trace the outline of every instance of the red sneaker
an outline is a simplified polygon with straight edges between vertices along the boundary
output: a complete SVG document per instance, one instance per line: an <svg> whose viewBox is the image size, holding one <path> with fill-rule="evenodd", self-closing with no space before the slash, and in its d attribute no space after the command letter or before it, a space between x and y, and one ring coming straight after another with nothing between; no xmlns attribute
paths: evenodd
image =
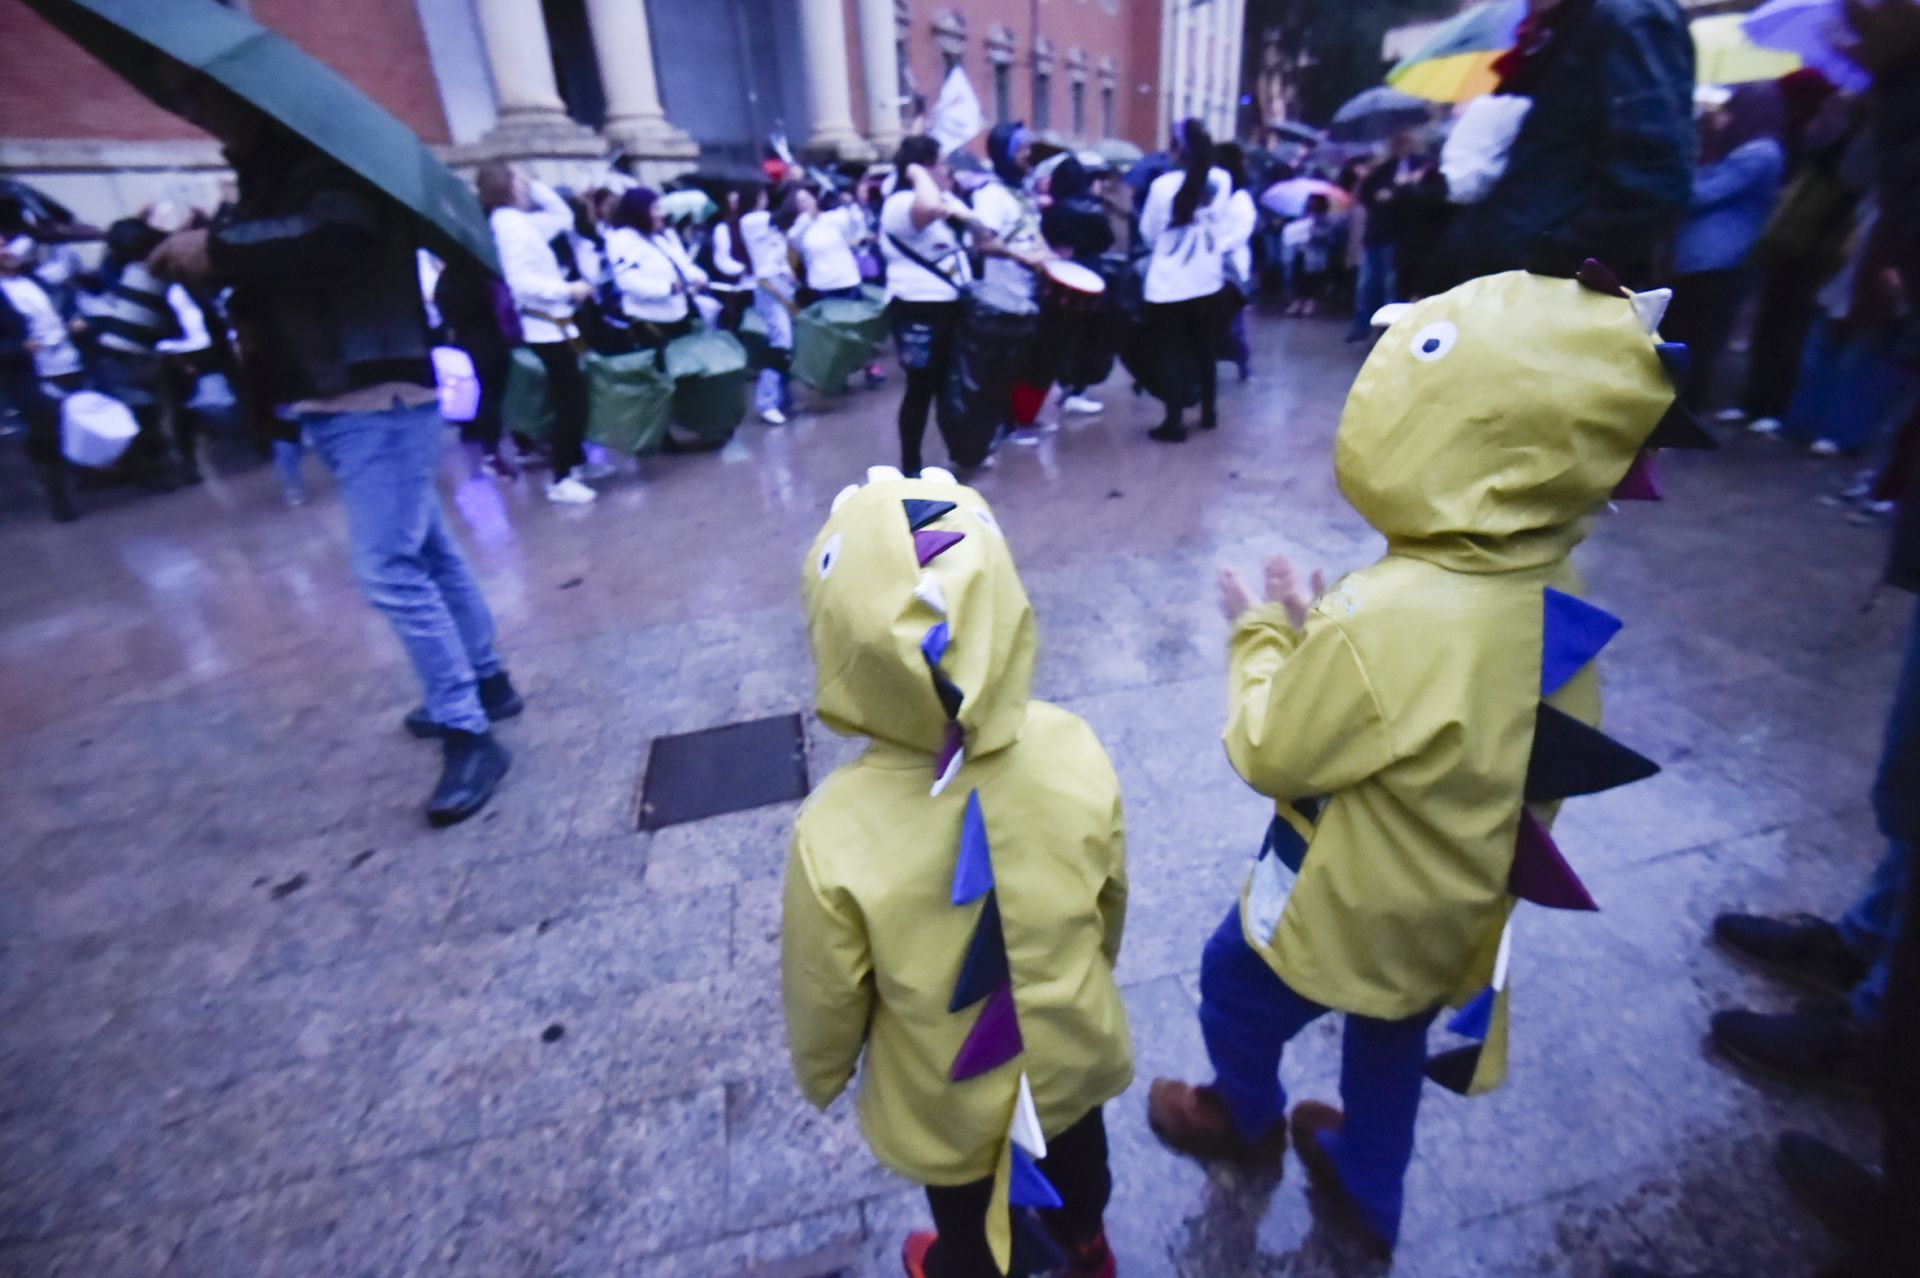
<svg viewBox="0 0 1920 1278"><path fill-rule="evenodd" d="M1117 1278L1117 1265L1102 1228L1091 1240L1076 1245L1062 1241L1061 1245L1069 1259L1068 1266L1061 1273L1064 1278Z"/></svg>
<svg viewBox="0 0 1920 1278"><path fill-rule="evenodd" d="M937 1234L931 1231L922 1231L910 1234L904 1244L902 1256L903 1266L908 1278L929 1278L926 1266L928 1257L937 1239Z"/></svg>

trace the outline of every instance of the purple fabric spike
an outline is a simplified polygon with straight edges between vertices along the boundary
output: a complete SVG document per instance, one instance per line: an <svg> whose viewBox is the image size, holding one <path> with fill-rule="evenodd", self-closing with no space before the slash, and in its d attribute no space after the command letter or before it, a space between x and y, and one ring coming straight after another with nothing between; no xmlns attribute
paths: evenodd
<svg viewBox="0 0 1920 1278"><path fill-rule="evenodd" d="M1046 1210L1057 1210L1065 1205L1058 1193L1026 1152L1016 1146L1011 1152L1011 1173L1009 1191L1010 1206Z"/></svg>
<svg viewBox="0 0 1920 1278"><path fill-rule="evenodd" d="M964 739L963 731L958 723L949 722L946 727L946 736L941 750L936 760L936 776L944 776L954 757L963 749Z"/></svg>
<svg viewBox="0 0 1920 1278"><path fill-rule="evenodd" d="M1627 292L1614 272L1595 258L1587 258L1576 273L1576 278L1581 285L1590 290L1617 297L1627 297Z"/></svg>
<svg viewBox="0 0 1920 1278"><path fill-rule="evenodd" d="M917 530L912 533L919 566L923 567L964 539L964 534L939 530Z"/></svg>
<svg viewBox="0 0 1920 1278"><path fill-rule="evenodd" d="M1507 890L1513 895L1547 908L1567 910L1597 911L1599 907L1557 848L1549 834L1528 809L1523 808Z"/></svg>
<svg viewBox="0 0 1920 1278"><path fill-rule="evenodd" d="M1636 455L1634 462L1612 494L1615 501L1662 501L1662 494L1655 474L1651 455L1643 452Z"/></svg>
<svg viewBox="0 0 1920 1278"><path fill-rule="evenodd" d="M1011 986L1006 984L988 998L952 1064L951 1079L958 1082L983 1074L1009 1062L1020 1054L1023 1048Z"/></svg>
<svg viewBox="0 0 1920 1278"><path fill-rule="evenodd" d="M1447 1029L1453 1033L1483 1041L1489 1033L1492 1013L1496 997L1495 991L1490 987L1484 989L1458 1011L1448 1022Z"/></svg>
<svg viewBox="0 0 1920 1278"><path fill-rule="evenodd" d="M924 657L929 666L936 667L940 664L950 644L950 630L947 622L943 620L937 623L927 631L920 645Z"/></svg>
<svg viewBox="0 0 1920 1278"><path fill-rule="evenodd" d="M1557 692L1581 669L1591 662L1624 624L1605 611L1578 598L1548 587L1544 589L1541 694L1545 698Z"/></svg>
<svg viewBox="0 0 1920 1278"><path fill-rule="evenodd" d="M994 887L989 845L977 789L970 794L966 807L958 856L952 885L951 904L957 907L973 903Z"/></svg>

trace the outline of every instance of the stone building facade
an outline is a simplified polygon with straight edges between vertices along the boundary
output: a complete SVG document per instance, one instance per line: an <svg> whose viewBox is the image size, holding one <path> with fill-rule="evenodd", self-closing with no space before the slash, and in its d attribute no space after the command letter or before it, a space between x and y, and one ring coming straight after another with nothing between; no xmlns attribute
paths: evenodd
<svg viewBox="0 0 1920 1278"><path fill-rule="evenodd" d="M855 159L886 155L934 99L949 68L964 67L990 118L1018 118L1069 143L1121 138L1149 150L1161 144L1173 115L1199 114L1224 131L1237 103L1243 0L582 0L227 0L343 73L460 168L498 157L522 161L546 177L587 183L621 152L653 179L700 164L753 164L771 134L783 134L797 151ZM0 172L30 181L94 220L115 217L155 199L210 202L224 171L216 147L202 134L148 103L18 2L0 5Z"/></svg>

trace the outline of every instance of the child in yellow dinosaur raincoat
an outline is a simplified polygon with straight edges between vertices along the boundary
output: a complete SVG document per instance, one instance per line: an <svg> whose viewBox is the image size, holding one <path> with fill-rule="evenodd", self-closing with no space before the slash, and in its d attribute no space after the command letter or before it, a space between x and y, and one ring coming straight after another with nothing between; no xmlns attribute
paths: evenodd
<svg viewBox="0 0 1920 1278"><path fill-rule="evenodd" d="M1267 565L1268 604L1254 606L1230 571L1221 583L1230 624L1227 756L1240 777L1278 807L1241 899L1203 951L1200 1021L1217 1080L1202 1088L1161 1079L1150 1089L1149 1121L1166 1144L1198 1156L1276 1162L1290 1135L1278 1070L1285 1042L1329 1009L1347 1013L1340 1084L1345 1113L1315 1101L1295 1108L1291 1136L1325 1203L1378 1249L1395 1245L1423 1077L1472 1094L1498 1085L1506 1065L1509 916L1520 898L1556 908L1596 908L1546 833L1556 801L1642 777L1654 766L1598 732L1599 691L1591 660L1620 624L1584 600L1567 558L1607 499L1655 496L1643 445L1711 447L1700 428L1671 411L1685 350L1654 333L1666 293L1629 295L1601 265L1589 262L1578 280L1513 273L1485 277L1401 311L1357 375L1338 430L1335 471L1345 497L1389 543L1385 557L1309 602L1284 560ZM1447 1005L1461 1009L1447 1025L1465 1044L1429 1059L1428 1026Z"/></svg>
<svg viewBox="0 0 1920 1278"><path fill-rule="evenodd" d="M786 883L783 935L783 993L794 1072L808 1100L824 1108L847 1087L864 1055L858 1107L864 1133L880 1163L926 1187L937 1232L909 1238L904 1261L913 1278L967 1278L1055 1271L1096 1278L1115 1273L1101 1223L1111 1190L1102 1106L1131 1083L1131 1041L1114 976L1127 896L1118 782L1103 749L1082 720L1028 696L1036 645L1031 611L1000 528L981 496L935 469L912 481L881 467L838 498L802 572L821 720L834 730L872 739L861 758L835 772L805 804L797 821Z"/></svg>

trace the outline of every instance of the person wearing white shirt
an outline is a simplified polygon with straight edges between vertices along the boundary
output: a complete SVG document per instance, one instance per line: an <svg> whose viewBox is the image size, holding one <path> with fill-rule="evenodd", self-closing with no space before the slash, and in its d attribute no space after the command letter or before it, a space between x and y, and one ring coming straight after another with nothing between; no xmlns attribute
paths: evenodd
<svg viewBox="0 0 1920 1278"><path fill-rule="evenodd" d="M1026 193L1025 183L1031 156L1031 143L1023 122L997 124L988 136L987 148L995 176L973 193L971 203L975 219L1001 243L1025 257L1044 253L1045 245L1041 232L1039 212L1031 196ZM983 268L984 279L1031 301L1036 297L1036 279L1032 269L1017 255L989 257Z"/></svg>
<svg viewBox="0 0 1920 1278"><path fill-rule="evenodd" d="M1151 254L1144 287L1147 321L1157 334L1162 373L1152 391L1165 404L1165 421L1148 434L1159 442L1183 442L1188 437L1181 418L1186 407L1198 398L1202 430L1217 426L1215 359L1222 310L1219 296L1225 281L1224 260L1232 186L1230 176L1213 165L1213 142L1201 122L1189 118L1176 125L1171 150L1178 168L1153 180L1140 217L1140 234Z"/></svg>
<svg viewBox="0 0 1920 1278"><path fill-rule="evenodd" d="M494 236L505 280L514 302L526 347L538 358L546 371L548 392L556 410L548 498L558 504L583 505L594 501L596 493L585 481L591 476L583 446L588 401L587 384L574 343L579 335L573 319L576 307L591 296L591 285L567 278L551 245L552 238L573 231L573 213L552 189L528 180L503 162L491 162L481 168L475 181Z"/></svg>
<svg viewBox="0 0 1920 1278"><path fill-rule="evenodd" d="M796 192L801 204L800 216L788 233L803 266L808 288L814 298L860 298L862 279L854 249L866 237L868 229L859 208L848 202L822 212L812 191Z"/></svg>
<svg viewBox="0 0 1920 1278"><path fill-rule="evenodd" d="M0 391L27 423L26 451L45 491L53 519L65 523L80 517L68 480L68 467L61 450L59 401L46 391L43 380L50 375L78 381L79 357L50 298L29 273L35 244L26 236L0 241Z"/></svg>
<svg viewBox="0 0 1920 1278"><path fill-rule="evenodd" d="M754 409L770 425L784 424L789 400L787 365L793 342L792 325L799 287L792 274L787 236L773 221L767 188L759 185L745 201L751 207L735 220L722 221L715 229L715 261L725 270L739 269L754 281L754 306L766 329L773 361L759 372L755 388Z"/></svg>
<svg viewBox="0 0 1920 1278"><path fill-rule="evenodd" d="M886 263L887 311L905 381L897 422L903 474L917 477L923 465L922 448L929 412L948 371L963 291L970 278L970 266L953 223L972 213L951 191L951 175L941 160L938 142L918 134L904 140L897 151L898 186L882 205L880 224L882 253Z"/></svg>
<svg viewBox="0 0 1920 1278"><path fill-rule="evenodd" d="M678 235L667 227L657 192L640 186L623 193L607 236L607 251L623 312L631 322L638 349L661 349L670 341L691 331L697 317L693 297L708 285L708 275L692 261Z"/></svg>

